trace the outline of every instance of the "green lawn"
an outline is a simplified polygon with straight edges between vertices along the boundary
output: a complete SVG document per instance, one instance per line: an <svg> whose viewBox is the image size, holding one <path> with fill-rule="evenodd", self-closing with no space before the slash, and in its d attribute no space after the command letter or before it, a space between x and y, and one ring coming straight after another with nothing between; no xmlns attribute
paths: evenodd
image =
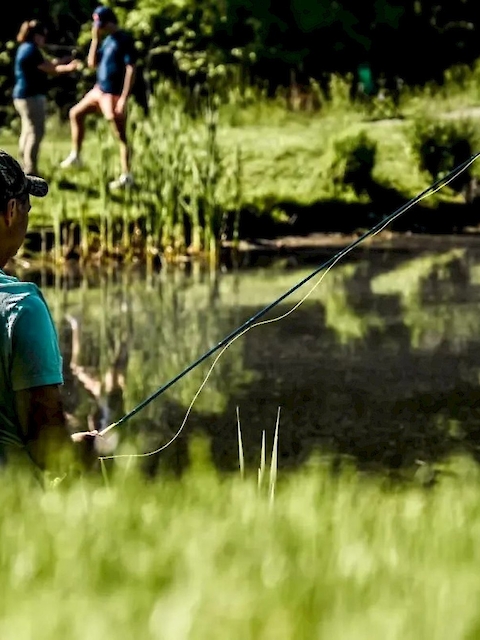
<svg viewBox="0 0 480 640"><path fill-rule="evenodd" d="M305 205L335 197L331 178L332 143L340 137L354 134L364 128L378 144L377 163L373 177L384 185L393 187L408 197L412 197L427 186L429 177L421 173L416 164L406 140L405 129L409 124L398 121L368 122L362 113L349 112L308 114L297 114L284 111L280 114L272 107L272 118L268 118L268 107L257 120L244 114L244 123L232 125L227 117L219 121L218 140L224 166L232 165L235 152L240 149L243 171L241 201L243 205L253 204L260 209L270 209L277 203L285 200ZM51 224L56 211L62 210L68 217L78 218L85 207L89 214L97 215L107 206L109 212L122 213L121 203L109 199L106 206L100 195L103 172L99 167L99 147L108 145L110 157L109 173L105 179L115 177L117 158L116 150L111 143L108 130L91 131L87 134L84 155L86 167L79 172L59 169L58 164L67 154L70 148L68 127L51 123L42 147L41 165L44 175L52 180L51 195L45 201L36 202L32 215L32 225ZM16 155L16 137L10 132L2 132L2 147ZM347 190L341 197L347 200L355 200L355 195ZM142 149L134 157L134 165L142 162ZM152 188L160 191L163 183L159 180ZM140 171L139 187L142 192L142 176Z"/></svg>
<svg viewBox="0 0 480 640"><path fill-rule="evenodd" d="M70 150L69 124L50 119L41 152L41 173L51 182L50 197L34 203L30 226L32 230L47 227L54 230L56 248L60 246L59 236L62 221L79 222L82 241L81 254L86 257L97 242L108 251L121 250L126 257L130 254L131 238L127 225L140 219L148 229L142 235L149 246L159 248L163 255L183 255L190 249L195 256L199 251L211 252L222 230L226 229L231 240L233 215L225 226L225 212L246 212L244 229L247 235L256 234L256 220L248 214L265 214L279 220L303 207L333 202L374 204L378 216L380 200L394 190L406 199L412 198L428 187L433 180L427 172L421 170L410 138L414 121L427 122L463 105L461 95L454 87L450 95L445 89L410 95L395 113L381 105L373 112L347 101L343 94L319 111L311 113L290 112L279 100L254 99L248 105L232 104L219 109L213 144L206 121L188 119L181 98L163 101L161 93L155 99L148 119L134 104L130 119L136 187L129 193L110 194L107 184L119 174L118 149L106 124L100 119L90 118L83 155L85 166L82 170L61 170L58 165ZM358 195L352 187L334 179L339 166L347 155L334 147L340 139L352 139L363 131L377 144L373 180L388 191ZM440 201L464 202L462 196L444 187L422 203L433 208ZM2 131L2 146L16 155L18 132ZM472 89L464 98L463 106L474 105L476 96ZM307 215L320 215L318 206L301 211ZM460 123L456 132L464 136L468 128ZM91 222L99 223L98 238ZM330 216L330 210L325 206L321 215ZM308 229L308 220L304 216L301 223ZM470 115L470 122L476 131L475 119ZM480 176L476 165L472 171Z"/></svg>
<svg viewBox="0 0 480 640"><path fill-rule="evenodd" d="M340 638L344 640L456 640L477 638L480 631L478 600L480 593L480 510L479 471L472 461L459 458L441 466L437 484L430 486L431 470L421 466L415 477L402 486L385 479L359 475L348 463L341 474L332 474L327 459L319 458L301 471L288 476L280 474L273 503L266 486L259 492L255 478L221 477L197 454L192 468L181 481L163 477L152 482L120 469L106 487L101 480L85 480L44 490L4 473L0 493L3 506L0 524L1 548L0 577L3 587L0 602L0 638L7 640L95 640L114 639L209 640L303 640Z"/></svg>

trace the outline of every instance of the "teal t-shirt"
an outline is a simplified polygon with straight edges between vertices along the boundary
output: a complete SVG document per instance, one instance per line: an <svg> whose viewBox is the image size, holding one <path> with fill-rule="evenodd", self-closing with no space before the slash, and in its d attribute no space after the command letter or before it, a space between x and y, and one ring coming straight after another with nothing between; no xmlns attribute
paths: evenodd
<svg viewBox="0 0 480 640"><path fill-rule="evenodd" d="M6 443L12 440L22 439L16 415L14 392L35 387L63 383L63 364L58 342L58 338L54 323L47 305L38 287L34 283L22 282L0 270L0 442Z"/></svg>

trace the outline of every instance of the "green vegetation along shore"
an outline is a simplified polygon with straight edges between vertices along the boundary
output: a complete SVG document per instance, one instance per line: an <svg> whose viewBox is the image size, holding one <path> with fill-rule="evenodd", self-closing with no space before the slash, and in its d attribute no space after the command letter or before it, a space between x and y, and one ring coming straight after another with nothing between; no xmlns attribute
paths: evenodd
<svg viewBox="0 0 480 640"><path fill-rule="evenodd" d="M59 161L69 149L68 127L52 117L42 151L43 174L51 181L51 194L45 201L36 203L32 216L32 229L51 233L36 250L47 248L58 261L73 250L84 258L95 252L113 256L151 255L173 256L217 252L221 242L297 233L322 232L352 232L367 227L425 188L455 164L455 145L463 140L473 154L480 135L476 93L463 93L454 82L417 93L406 94L399 107L376 98L366 105L348 100L348 83L339 78L333 96L322 110L292 113L280 96L272 100L254 91L225 105L200 104L195 116L186 114L184 98L167 83L159 85L148 117L134 107L131 117L136 187L123 193L109 193L106 183L116 173L114 144L103 122L91 122L85 154L86 168L78 172L58 169ZM465 206L464 194L447 186L422 203L422 213L411 212L402 230L454 232L477 225L473 208ZM17 131L4 131L2 146L15 153ZM425 156L429 143L439 150L433 169ZM479 169L474 165L471 172L474 179Z"/></svg>

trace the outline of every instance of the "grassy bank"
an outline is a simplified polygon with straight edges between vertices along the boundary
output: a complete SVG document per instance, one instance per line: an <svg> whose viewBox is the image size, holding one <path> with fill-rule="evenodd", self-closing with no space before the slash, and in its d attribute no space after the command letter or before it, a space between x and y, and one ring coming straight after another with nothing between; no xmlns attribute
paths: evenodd
<svg viewBox="0 0 480 640"><path fill-rule="evenodd" d="M355 204L381 200L383 191L389 191L407 200L432 183L432 176L422 169L412 135L414 123L439 120L453 110L475 106L479 100L472 79L462 85L450 78L444 87L428 87L422 92L405 92L398 106L376 99L369 105L348 102L348 84L338 78L330 101L314 112L291 112L281 97L267 99L258 92L232 98L232 103L213 110L209 108L192 120L185 112L185 103L165 85L160 87L148 119L135 107L130 118L137 187L128 193L110 193L107 184L119 172L116 148L105 123L92 119L84 154L85 168L78 172L58 169L58 165L70 148L68 126L51 119L42 149L42 172L52 183L51 195L46 201L36 203L32 216L32 228L49 227L55 235L57 245L73 243L64 229L67 222L75 221L83 234L82 253L99 246L108 252L131 252L134 238L139 243L138 252L182 253L214 250L221 238L235 239L246 211L253 215L248 231L250 235L256 231L255 216L265 215L273 220L286 220L285 206L289 215L297 208L310 208L329 203ZM359 192L339 177L339 169L349 146L362 131L377 149L371 178L381 191ZM433 206L441 202L461 202L461 197L448 188L431 197L427 204ZM3 132L2 146L15 154L18 132ZM459 132L466 128L478 128L474 117L459 113Z"/></svg>
<svg viewBox="0 0 480 640"><path fill-rule="evenodd" d="M0 573L4 591L0 603L0 634L7 640L134 638L172 640L201 639L282 639L341 638L345 640L476 638L480 624L477 605L480 588L478 531L480 526L479 471L473 462L461 458L445 463L432 486L432 471L422 466L407 484L395 484L385 479L358 475L348 464L332 475L329 460L320 459L293 475L279 478L273 504L266 490L258 490L256 478L219 477L198 452L191 470L182 480L143 481L132 472L110 476L110 487L90 479L44 491L18 479L3 476L0 492L3 506L0 528L2 543Z"/></svg>
<svg viewBox="0 0 480 640"><path fill-rule="evenodd" d="M396 187L407 195L413 195L426 184L427 177L418 169L412 168L412 156L405 139L405 129L408 125L400 121L369 122L364 113L351 112L303 114L290 112L278 105L265 103L257 120L255 107L239 108L243 122L231 125L231 111L225 112L224 121L220 120L218 131L218 144L226 165L231 163L237 149L241 150L242 166L242 205L255 204L262 210L281 200L291 200L301 205L328 199L334 195L329 171L332 158L328 154L332 142L340 137L366 130L379 143L379 154L375 177ZM83 188L87 191L85 198L91 212L98 215L101 203L98 198L88 196L88 187L99 187L98 136L108 135L108 130L92 131L87 135L85 147L86 168L78 172L57 169L56 165L68 154L70 146L68 126L50 122L50 131L42 146L42 163L45 175L53 180L53 192L49 202L39 202L33 215L33 224L50 220L52 206L57 204L62 195L66 198L67 212L75 213L74 205ZM6 131L1 145L10 152L16 153L16 136ZM104 180L115 177L115 164L116 158L112 158L111 170ZM354 195L346 191L343 198L352 199ZM115 211L115 201L109 201L109 208ZM109 154L114 153L113 145L108 145ZM141 150L137 150L137 159L141 158ZM70 183L72 192L64 188Z"/></svg>

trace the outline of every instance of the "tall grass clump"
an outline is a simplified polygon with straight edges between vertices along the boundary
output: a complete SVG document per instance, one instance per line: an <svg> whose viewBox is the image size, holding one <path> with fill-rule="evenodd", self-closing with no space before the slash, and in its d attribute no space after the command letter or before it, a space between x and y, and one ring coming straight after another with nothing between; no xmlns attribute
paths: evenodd
<svg viewBox="0 0 480 640"><path fill-rule="evenodd" d="M214 100L208 101L195 118L185 113L181 99L172 97L164 99L169 87L161 87L153 99L149 118L139 121L134 131L134 146L136 174L142 186L143 208L148 245L168 257L186 253L205 253L215 259L218 253L222 224L228 214L225 208L227 200L237 201L240 178L237 174L240 168L238 161L233 169L236 181L231 180L232 170L221 156L217 140L218 120L218 111Z"/></svg>
<svg viewBox="0 0 480 640"><path fill-rule="evenodd" d="M229 88L226 99L219 106L219 111L221 122L233 128L240 127L257 126L262 123L271 126L280 126L284 125L289 116L286 106L285 97L279 89L273 97L269 97L267 88L260 85L253 84L250 86Z"/></svg>
<svg viewBox="0 0 480 640"><path fill-rule="evenodd" d="M445 70L443 74L443 78L439 85L433 85L432 90L435 106L432 110L432 105L427 104L424 106L433 113L438 112L440 107L441 111L446 112L458 109L462 110L477 106L480 98L479 82L480 68L478 61L469 65L460 63L453 65Z"/></svg>
<svg viewBox="0 0 480 640"><path fill-rule="evenodd" d="M335 114L349 112L354 110L351 99L353 89L354 79L353 74L342 75L334 72L330 77L328 92L328 100L325 106L328 113Z"/></svg>

